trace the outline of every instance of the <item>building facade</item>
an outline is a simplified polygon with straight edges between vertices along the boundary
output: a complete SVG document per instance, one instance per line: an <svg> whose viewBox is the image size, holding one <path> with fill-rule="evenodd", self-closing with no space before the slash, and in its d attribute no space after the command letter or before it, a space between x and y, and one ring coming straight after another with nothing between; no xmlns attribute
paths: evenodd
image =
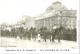
<svg viewBox="0 0 80 54"><path fill-rule="evenodd" d="M69 10L65 7L59 2L57 1L58 2L54 2L53 5L46 9L49 11L46 11L46 12L35 17L35 23L34 21L35 27L36 29L40 29L43 25L44 28L45 26L49 29L51 29L55 26L58 27L62 25L63 26L66 28L68 28L72 29L76 28L76 20L77 22L76 18L77 18L76 14L76 10ZM56 7L55 4L56 5L58 6ZM58 7L59 6L60 6L62 7ZM52 8L53 6L53 10ZM50 9L51 7L51 11Z"/></svg>

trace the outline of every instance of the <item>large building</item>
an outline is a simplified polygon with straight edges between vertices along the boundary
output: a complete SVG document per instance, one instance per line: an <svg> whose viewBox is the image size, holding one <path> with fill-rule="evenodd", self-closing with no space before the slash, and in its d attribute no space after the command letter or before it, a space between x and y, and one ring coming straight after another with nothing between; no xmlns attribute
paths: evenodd
<svg viewBox="0 0 80 54"><path fill-rule="evenodd" d="M34 21L35 27L36 29L40 29L43 25L44 28L45 26L49 29L52 29L54 26L59 27L61 25L65 27L65 28L69 28L72 29L76 28L76 18L77 18L76 14L76 10L71 10L73 9L69 10L65 7L65 6L61 4L62 3L57 1L55 2L50 6L49 6L45 12L46 13L43 13L39 15L35 16L35 23Z"/></svg>

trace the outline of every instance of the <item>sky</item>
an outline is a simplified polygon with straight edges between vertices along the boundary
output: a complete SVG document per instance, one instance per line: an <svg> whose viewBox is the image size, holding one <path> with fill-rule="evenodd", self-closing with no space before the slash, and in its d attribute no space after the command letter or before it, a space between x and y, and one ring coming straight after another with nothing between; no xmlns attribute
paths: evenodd
<svg viewBox="0 0 80 54"><path fill-rule="evenodd" d="M24 15L34 17L36 15L38 15L45 12L46 9L51 5L52 5L53 2L58 1L59 1L65 6L69 9L73 8L71 9L76 10L77 10L77 8L78 0L0 0L0 24L4 22L11 24L13 23L13 24L20 20L20 18Z"/></svg>

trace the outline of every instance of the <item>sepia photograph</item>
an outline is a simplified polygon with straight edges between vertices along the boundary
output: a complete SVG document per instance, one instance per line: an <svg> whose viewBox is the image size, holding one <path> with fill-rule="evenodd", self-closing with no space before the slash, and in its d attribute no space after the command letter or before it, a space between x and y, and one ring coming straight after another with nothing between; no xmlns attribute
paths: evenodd
<svg viewBox="0 0 80 54"><path fill-rule="evenodd" d="M78 39L77 33L78 11L78 7L77 5L79 0L0 0L0 49L2 48L6 48L5 52L6 51L9 51L6 49L11 48L16 48L14 49L24 48L28 49L30 48L34 49L35 48L40 49L38 48L43 48L50 49L48 48L54 49L77 49L78 47L78 41L77 37ZM61 50L63 51L65 50ZM66 50L68 51L70 50Z"/></svg>

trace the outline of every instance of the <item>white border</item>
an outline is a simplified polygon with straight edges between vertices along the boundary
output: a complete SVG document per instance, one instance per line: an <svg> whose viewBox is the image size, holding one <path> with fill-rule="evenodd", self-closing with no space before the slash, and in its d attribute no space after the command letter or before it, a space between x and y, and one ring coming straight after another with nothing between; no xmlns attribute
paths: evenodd
<svg viewBox="0 0 80 54"><path fill-rule="evenodd" d="M40 54L45 54L46 53L46 54L49 54L50 53L50 54L53 54L53 53L58 54L59 52L60 54L79 54L80 53L80 51L79 51L80 49L79 48L80 48L79 44L80 45L80 37L79 36L80 36L80 10L79 9L80 9L79 5L80 6L80 3L79 3L80 1L79 0L77 0L77 49L69 49L70 51L69 52L66 52L66 51L56 51L54 52L54 51L42 51L43 52L39 51L41 48L0 48L0 54L3 54L4 53L4 54L9 54L10 53L10 54L21 54L21 53L26 53L29 54L30 53L30 54L34 54L35 53L37 54L40 53ZM36 49L36 51L32 51L30 52L30 51L25 51L25 52L22 51L10 51L8 52L8 51L5 51L6 49L14 49L15 50L19 49L20 50L20 49L23 50L24 49L26 50L26 49L33 49L33 50ZM42 48L44 50L49 48ZM57 48L56 49L54 48L56 50ZM0 36L2 36L0 35ZM1 33L0 33L1 34ZM60 50L60 49L59 50Z"/></svg>

